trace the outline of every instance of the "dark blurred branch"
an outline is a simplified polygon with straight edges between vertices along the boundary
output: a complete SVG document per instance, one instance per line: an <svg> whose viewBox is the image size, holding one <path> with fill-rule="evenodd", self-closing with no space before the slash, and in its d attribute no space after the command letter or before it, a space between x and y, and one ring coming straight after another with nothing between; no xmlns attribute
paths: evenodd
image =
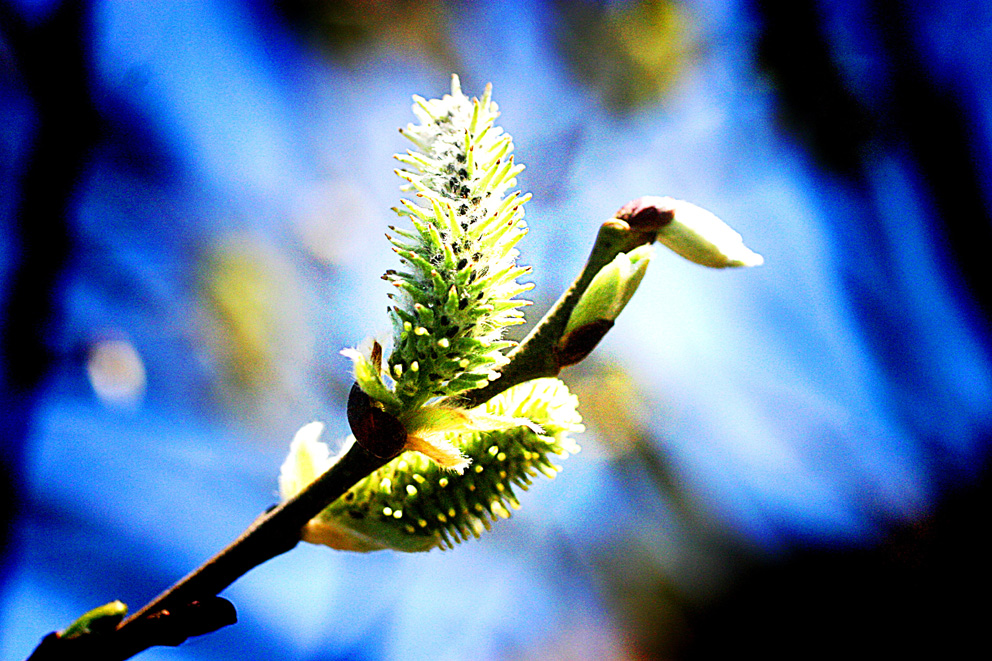
<svg viewBox="0 0 992 661"><path fill-rule="evenodd" d="M7 554L9 524L17 512L24 440L32 420L37 394L55 358L48 344L51 329L57 325L61 313L60 280L75 248L69 219L78 180L100 131L89 82L91 6L87 2L63 2L38 25L28 25L17 11L0 3L0 41L4 49L0 56L0 75L15 89L19 88L30 98L34 115L34 136L26 155L21 176L13 182L11 234L3 238L11 247L12 268L0 301L0 362L0 469L0 553Z"/></svg>
<svg viewBox="0 0 992 661"><path fill-rule="evenodd" d="M839 63L851 55L842 51L822 14L824 8L816 3L799 3L788 0L770 0L753 4L762 25L759 54L762 66L772 75L781 106L780 112L789 129L803 140L822 166L846 177L855 190L870 199L868 169L874 165L879 153L914 159L920 176L914 183L932 206L928 218L934 227L934 235L946 239L958 262L947 269L958 270L967 281L966 291L985 312L985 332L992 326L992 282L986 276L987 255L992 248L992 214L982 180L992 164L985 140L973 137L979 130L963 105L961 91L939 82L938 65L927 61L913 28L912 6L889 0L873 0L865 4L864 23L858 29L879 42L877 68L889 74L872 92L873 103L870 108L850 89ZM882 244L886 239L869 226L870 240Z"/></svg>
<svg viewBox="0 0 992 661"><path fill-rule="evenodd" d="M75 246L69 220L78 180L99 134L98 116L90 94L89 66L90 8L89 3L67 2L61 4L51 17L36 27L27 27L16 13L3 6L0 27L11 54L11 59L33 104L36 131L20 184L20 195L14 214L19 243L15 270L9 284L10 294L3 315L2 354L7 362L7 376L13 391L31 390L48 372L53 357L45 344L53 312L59 308L55 294L59 278Z"/></svg>
<svg viewBox="0 0 992 661"><path fill-rule="evenodd" d="M962 99L961 92L941 83L934 74L935 65L927 62L919 44L919 35L914 40L912 10L906 4L889 0L876 0L870 3L876 15L883 17L882 42L892 56L892 118L897 127L899 145L907 147L918 163L923 176L919 184L932 198L936 212L932 217L954 252L958 268L967 282L967 291L983 309L987 332L992 326L992 282L987 276L987 257L992 247L992 215L986 185L992 157L988 152L988 140L982 135L985 118L970 118Z"/></svg>

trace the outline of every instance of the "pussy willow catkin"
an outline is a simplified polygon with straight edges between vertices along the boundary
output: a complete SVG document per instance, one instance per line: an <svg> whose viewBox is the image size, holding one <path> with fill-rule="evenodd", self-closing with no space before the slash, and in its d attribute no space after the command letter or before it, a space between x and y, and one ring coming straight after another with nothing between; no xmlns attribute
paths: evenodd
<svg viewBox="0 0 992 661"><path fill-rule="evenodd" d="M538 474L553 477L560 469L551 459L579 450L568 434L583 431L575 397L557 378L542 378L514 386L475 409L458 409L458 395L498 378L506 349L514 344L503 339L504 328L524 321L520 308L528 303L514 297L532 287L516 280L530 270L516 265L516 243L526 234L522 205L531 197L510 191L524 166L514 164L512 139L493 123L498 115L488 85L482 99L468 99L453 76L451 94L430 101L415 97L414 111L422 122L400 130L419 148L396 157L411 169L397 171L415 197L396 210L411 222L413 229L392 227L389 237L401 261L401 270L387 270L385 278L396 287L390 312L394 325L393 349L385 365L377 342L368 355L352 349L343 352L353 360L364 412L378 407L407 438L405 453L365 478L308 524L303 539L344 549L420 551L452 545L479 534L520 506L513 488L527 488ZM318 438L321 428L316 422L300 430L281 473L280 484L284 499L295 495L334 461Z"/></svg>

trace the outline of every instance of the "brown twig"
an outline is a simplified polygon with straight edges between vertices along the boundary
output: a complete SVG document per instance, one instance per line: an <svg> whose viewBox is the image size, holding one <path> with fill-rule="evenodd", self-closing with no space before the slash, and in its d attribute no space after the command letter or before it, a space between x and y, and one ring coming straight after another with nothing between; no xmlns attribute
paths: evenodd
<svg viewBox="0 0 992 661"><path fill-rule="evenodd" d="M162 610L143 618L125 630L101 627L78 635L66 635L54 632L45 637L27 661L61 661L65 659L126 659L143 650L155 646L178 646L190 637L210 633L238 621L234 606L222 597L211 597L196 601L174 610Z"/></svg>
<svg viewBox="0 0 992 661"><path fill-rule="evenodd" d="M123 661L152 646L178 644L190 636L209 632L237 621L231 606L228 614L214 608L209 617L205 606L218 606L217 595L251 569L295 547L300 540L300 532L311 519L360 480L389 461L401 451L405 435L400 440L396 435L385 434L370 438L360 438L340 460L298 495L261 515L237 539L216 555L120 624L114 631L61 640L57 634L49 634L30 657L33 661L67 658L92 658L110 661Z"/></svg>

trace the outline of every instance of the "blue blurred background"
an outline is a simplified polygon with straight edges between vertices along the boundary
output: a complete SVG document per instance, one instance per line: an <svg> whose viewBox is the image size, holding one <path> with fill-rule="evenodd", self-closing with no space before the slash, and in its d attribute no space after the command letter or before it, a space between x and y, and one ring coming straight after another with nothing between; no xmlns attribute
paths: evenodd
<svg viewBox="0 0 992 661"><path fill-rule="evenodd" d="M482 539L447 553L357 555L304 546L248 574L225 593L238 607L240 624L171 649L150 649L143 659L507 659L800 658L814 653L952 657L976 644L987 651L986 614L967 600L992 588L982 531L989 519L988 449L992 423L989 278L992 117L992 5L982 2L632 0L627 2L265 1L158 2L8 0L0 5L0 403L3 535L0 568L0 659L24 659L42 637L95 606L118 598L137 608L236 536L276 495L277 471L297 427L316 418L327 423L329 440L344 437L349 364L337 351L389 332L383 271L395 265L383 233L399 197L391 154L408 148L396 129L412 120L410 95L440 96L456 71L470 96L490 82L525 170L519 187L533 193L521 262L533 265L535 320L577 273L599 224L630 199L650 193L688 199L723 216L767 262L757 270L713 272L660 252L632 303L594 356L563 376L580 395L588 429L560 477L523 495L523 510Z"/></svg>

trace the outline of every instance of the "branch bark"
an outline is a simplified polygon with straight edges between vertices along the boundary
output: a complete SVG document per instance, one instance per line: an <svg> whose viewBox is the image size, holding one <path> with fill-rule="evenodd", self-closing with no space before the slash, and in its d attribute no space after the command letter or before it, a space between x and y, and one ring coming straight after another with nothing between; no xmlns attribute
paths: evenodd
<svg viewBox="0 0 992 661"><path fill-rule="evenodd" d="M30 657L31 661L45 661L70 658L93 658L111 661L123 661L150 647L158 645L177 645L190 636L203 634L235 622L237 616L227 600L219 599L230 607L228 612L217 600L218 594L251 569L294 548L300 540L300 533L306 523L360 480L395 457L403 449L397 438L388 436L355 443L339 461L297 496L262 514L235 541L123 622L115 630L70 638L61 638L56 634L49 634Z"/></svg>

